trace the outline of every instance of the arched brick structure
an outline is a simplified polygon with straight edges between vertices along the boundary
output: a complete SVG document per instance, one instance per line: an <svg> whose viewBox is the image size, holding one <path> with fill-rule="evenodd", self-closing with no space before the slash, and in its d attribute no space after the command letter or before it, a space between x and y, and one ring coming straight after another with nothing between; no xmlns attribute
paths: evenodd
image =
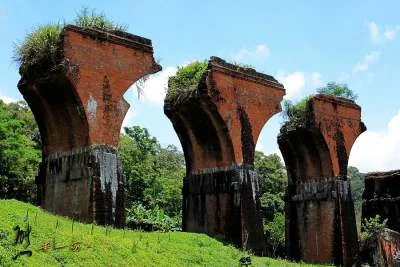
<svg viewBox="0 0 400 267"><path fill-rule="evenodd" d="M63 30L60 36L58 65L53 69L44 73L38 70L23 75L17 86L32 110L40 129L43 146L43 159L37 179L39 194L38 198L41 205L48 210L84 221L121 226L124 224L124 200L123 177L117 151L121 126L129 105L123 98L124 92L136 81L146 75L159 71L161 67L154 62L151 40L122 32L83 28L68 25Z"/></svg>
<svg viewBox="0 0 400 267"><path fill-rule="evenodd" d="M221 236L237 245L261 254L265 248L263 236L262 223L259 211L260 206L258 196L258 179L253 167L255 148L260 131L269 118L280 111L280 102L285 92L283 86L276 81L273 77L227 63L219 58L212 57L205 72L204 72L197 88L189 97L173 102L166 100L164 108L165 113L172 122L181 142L185 154L187 174L184 180L183 199L183 227L184 231L208 233L213 236Z"/></svg>
<svg viewBox="0 0 400 267"><path fill-rule="evenodd" d="M350 183L347 179L348 158L353 144L358 136L365 131L365 127L361 120L361 108L352 101L336 97L324 95L315 95L308 104L305 124L300 126L284 125L278 138L278 142L286 165L289 179L286 200L286 242L288 255L291 259L317 263L332 263L339 265L351 266L354 262L358 252L357 234L353 202L350 189Z"/></svg>

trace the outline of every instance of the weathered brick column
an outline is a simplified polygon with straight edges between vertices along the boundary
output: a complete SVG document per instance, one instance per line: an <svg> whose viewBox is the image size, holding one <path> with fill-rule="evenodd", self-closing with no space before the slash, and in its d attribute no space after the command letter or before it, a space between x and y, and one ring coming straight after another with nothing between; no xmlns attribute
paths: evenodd
<svg viewBox="0 0 400 267"><path fill-rule="evenodd" d="M66 26L60 36L57 66L49 71L38 70L23 75L17 86L32 110L39 126L43 145L43 159L37 179L39 194L38 198L41 205L48 210L83 221L122 226L124 222L124 180L117 152L121 125L129 106L123 98L123 94L136 81L146 75L159 71L161 67L154 62L151 41L141 37L122 32L107 32L95 29L81 28L74 26Z"/></svg>
<svg viewBox="0 0 400 267"><path fill-rule="evenodd" d="M280 103L285 92L282 85L277 82L273 77L259 73L252 69L248 69L229 64L218 58L212 57L196 90L188 97L172 103L166 100L164 108L165 113L172 122L181 142L186 160L187 174L184 180L183 197L183 231L202 232L215 236L220 236L237 245L261 254L265 248L258 195L259 188L257 175L253 168L255 147L260 131L270 117L281 110Z"/></svg>
<svg viewBox="0 0 400 267"><path fill-rule="evenodd" d="M362 219L373 218L378 214L383 219L388 219L387 224L387 228L395 231L400 232L400 170L393 170L395 171L367 173L365 180L365 187L363 195Z"/></svg>
<svg viewBox="0 0 400 267"><path fill-rule="evenodd" d="M288 184L286 200L286 243L288 256L293 259L309 262L350 266L354 263L358 250L357 234L354 208L350 188L350 183L347 179L348 158L353 144L358 136L366 129L361 120L361 108L352 101L325 95L316 95L310 101L307 107L305 121L297 126L289 123L284 125L278 138L278 142L287 168L288 178Z"/></svg>

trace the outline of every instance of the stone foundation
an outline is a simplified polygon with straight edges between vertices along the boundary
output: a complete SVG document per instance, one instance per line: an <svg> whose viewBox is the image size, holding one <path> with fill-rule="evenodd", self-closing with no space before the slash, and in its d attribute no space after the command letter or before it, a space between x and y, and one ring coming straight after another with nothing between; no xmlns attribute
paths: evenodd
<svg viewBox="0 0 400 267"><path fill-rule="evenodd" d="M109 146L90 146L66 152L60 152L51 154L43 161L37 182L42 189L40 198L41 202L41 206L52 212L71 217L77 220L87 222L95 222L99 224L122 226L124 225L124 178L122 173L121 164L116 149Z"/></svg>
<svg viewBox="0 0 400 267"><path fill-rule="evenodd" d="M336 265L341 265L343 261L347 263L356 261L355 257L358 252L357 231L355 221L354 204L351 195L350 182L342 180L339 177L301 182L292 187L295 192L286 202L287 231L288 235L287 245L289 253L293 259L309 262L322 263L330 262Z"/></svg>
<svg viewBox="0 0 400 267"><path fill-rule="evenodd" d="M278 139L278 143L286 164L288 176L288 186L286 194L285 208L286 218L286 244L287 254L290 259L322 264L332 264L346 266L351 266L356 263L358 252L358 242L354 206L351 194L350 183L347 179L348 156L356 139L366 128L361 120L361 108L352 101L337 97L319 94L311 98L306 107L304 120L300 123L286 123L281 129Z"/></svg>
<svg viewBox="0 0 400 267"><path fill-rule="evenodd" d="M260 204L258 200L259 185L257 173L251 167L237 166L226 168L205 170L200 173L190 175L190 177L186 177L184 181L183 197L183 230L191 232L204 232L214 236L220 236L236 245L247 249L251 248L253 252L260 254L264 252L262 227L260 213Z"/></svg>
<svg viewBox="0 0 400 267"><path fill-rule="evenodd" d="M269 118L281 110L280 103L285 93L284 87L271 76L258 72L250 68L245 68L228 63L218 57L212 57L195 90L188 94L165 100L164 111L172 123L182 145L186 163L186 175L183 193L183 227L184 231L202 232L214 236L219 236L241 248L251 250L261 256L265 250L265 242L263 236L263 228L258 197L258 179L253 169L254 163L255 146L262 128Z"/></svg>

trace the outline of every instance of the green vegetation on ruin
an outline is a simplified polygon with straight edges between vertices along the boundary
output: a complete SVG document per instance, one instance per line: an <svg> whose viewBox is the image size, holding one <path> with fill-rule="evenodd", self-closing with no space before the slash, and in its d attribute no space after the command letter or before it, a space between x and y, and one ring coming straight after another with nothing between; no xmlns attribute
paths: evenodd
<svg viewBox="0 0 400 267"><path fill-rule="evenodd" d="M179 66L176 75L169 78L168 84L168 88L166 96L165 101L171 103L178 103L190 96L198 89L199 83L201 79L202 75L207 68L208 64L207 59L202 61L196 61L184 66ZM237 62L226 62L235 66L237 71L244 69L255 69L252 65L245 64Z"/></svg>
<svg viewBox="0 0 400 267"><path fill-rule="evenodd" d="M168 102L178 102L180 98L183 99L190 95L196 90L199 84L202 75L208 66L208 62L204 60L205 61L196 61L189 64L185 66L179 67L178 68L176 75L169 78L167 94L165 100Z"/></svg>
<svg viewBox="0 0 400 267"><path fill-rule="evenodd" d="M32 32L28 33L23 42L15 46L13 60L19 65L21 74L26 74L32 71L36 70L44 72L52 70L58 65L59 61L58 54L60 35L61 32L66 23L50 23L38 26ZM94 10L90 10L87 8L82 8L77 14L76 18L72 24L84 28L96 28L106 30L124 31L128 27L120 25L114 23L106 17L104 13L98 13Z"/></svg>
<svg viewBox="0 0 400 267"><path fill-rule="evenodd" d="M306 125L306 120L307 108L310 101L314 95L310 95L295 103L289 100L284 100L283 105L283 110L282 115L284 119L285 125L291 128L301 127ZM339 97L354 101L357 99L357 95L345 84L341 84L334 82L330 82L325 86L317 89L317 93Z"/></svg>

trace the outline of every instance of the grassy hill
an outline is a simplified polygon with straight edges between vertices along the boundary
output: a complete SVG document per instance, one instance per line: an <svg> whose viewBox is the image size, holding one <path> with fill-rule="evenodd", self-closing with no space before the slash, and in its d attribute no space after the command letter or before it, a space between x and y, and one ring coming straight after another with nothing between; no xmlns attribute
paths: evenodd
<svg viewBox="0 0 400 267"><path fill-rule="evenodd" d="M248 254L244 252L222 243L203 234L176 232L165 233L155 232L126 231L110 228L78 223L66 218L54 215L32 205L14 200L0 200L0 266L239 266L239 259ZM24 249L23 245L14 245L15 234L13 229L17 224L24 230L28 220L32 229L30 236L30 245L27 249L32 250L32 256L22 255L15 260L11 259L20 251ZM252 257L253 264L250 266L311 266L313 265L291 263L286 261L259 257Z"/></svg>

